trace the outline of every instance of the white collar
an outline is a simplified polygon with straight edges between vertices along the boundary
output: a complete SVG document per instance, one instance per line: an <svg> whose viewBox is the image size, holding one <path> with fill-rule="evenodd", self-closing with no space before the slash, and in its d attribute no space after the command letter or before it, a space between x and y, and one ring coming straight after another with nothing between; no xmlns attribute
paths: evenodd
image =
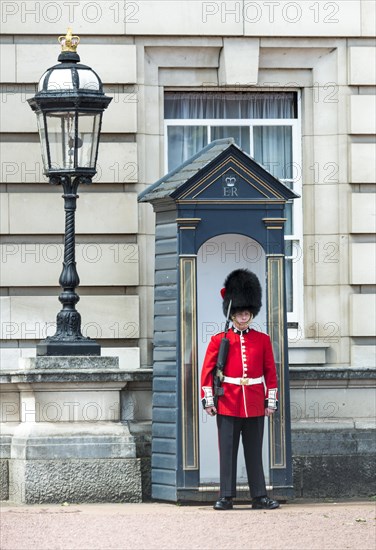
<svg viewBox="0 0 376 550"><path fill-rule="evenodd" d="M242 331L238 329L237 329L233 324L231 328L235 334L239 334L241 335L246 334L252 329L249 326L245 329Z"/></svg>

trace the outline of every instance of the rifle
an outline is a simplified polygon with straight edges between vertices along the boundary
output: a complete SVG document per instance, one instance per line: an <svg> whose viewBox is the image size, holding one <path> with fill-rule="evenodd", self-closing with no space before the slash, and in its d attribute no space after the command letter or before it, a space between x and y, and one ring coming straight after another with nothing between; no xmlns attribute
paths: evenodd
<svg viewBox="0 0 376 550"><path fill-rule="evenodd" d="M214 369L213 383L214 391L214 405L217 406L218 401L218 397L224 395L224 390L222 384L224 377L224 369L227 359L230 341L226 336L229 328L230 318L230 313L232 302L232 300L230 300L225 323L224 336L221 341L217 358L216 365Z"/></svg>

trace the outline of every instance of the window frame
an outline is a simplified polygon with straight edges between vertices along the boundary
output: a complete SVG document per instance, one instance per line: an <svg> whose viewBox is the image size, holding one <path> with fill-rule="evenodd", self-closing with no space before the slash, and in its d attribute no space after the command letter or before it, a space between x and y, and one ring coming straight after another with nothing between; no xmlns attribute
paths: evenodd
<svg viewBox="0 0 376 550"><path fill-rule="evenodd" d="M291 335L296 340L297 329L302 330L304 317L303 302L303 292L304 288L303 275L303 223L302 200L302 150L301 127L301 90L282 90L286 91L292 91L297 94L297 118L277 118L228 119L218 118L212 119L196 118L164 119L164 156L165 172L168 172L168 126L207 126L207 143L211 143L211 126L244 126L249 127L250 135L250 154L253 158L254 148L254 137L253 127L258 126L290 126L292 130L292 156L293 170L297 170L296 176L291 179L280 179L284 183L292 182L292 188L301 198L294 199L293 216L293 225L294 233L285 235L285 241L292 241L292 256L286 258L292 258L293 311L287 313L287 320L290 327ZM189 90L165 90L165 92L173 91L185 93ZM224 93L219 90L203 93Z"/></svg>

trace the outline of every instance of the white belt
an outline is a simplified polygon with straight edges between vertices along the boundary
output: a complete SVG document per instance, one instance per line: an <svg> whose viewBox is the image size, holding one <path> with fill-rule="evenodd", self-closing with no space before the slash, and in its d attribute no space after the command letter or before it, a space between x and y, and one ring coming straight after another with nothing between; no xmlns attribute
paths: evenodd
<svg viewBox="0 0 376 550"><path fill-rule="evenodd" d="M262 376L258 378L236 378L224 376L223 382L226 382L231 384L240 385L254 385L264 383L264 376Z"/></svg>

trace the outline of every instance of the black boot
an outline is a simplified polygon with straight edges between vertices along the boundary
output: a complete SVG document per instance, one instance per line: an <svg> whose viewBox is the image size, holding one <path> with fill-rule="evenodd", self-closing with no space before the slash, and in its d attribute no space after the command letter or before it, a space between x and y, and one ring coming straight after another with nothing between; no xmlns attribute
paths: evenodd
<svg viewBox="0 0 376 550"><path fill-rule="evenodd" d="M216 501L216 503L214 505L214 509L217 510L229 510L233 509L233 506L232 497L223 497Z"/></svg>
<svg viewBox="0 0 376 550"><path fill-rule="evenodd" d="M256 497L252 499L252 509L275 509L280 507L279 502L270 498L266 496L261 496L263 497Z"/></svg>

